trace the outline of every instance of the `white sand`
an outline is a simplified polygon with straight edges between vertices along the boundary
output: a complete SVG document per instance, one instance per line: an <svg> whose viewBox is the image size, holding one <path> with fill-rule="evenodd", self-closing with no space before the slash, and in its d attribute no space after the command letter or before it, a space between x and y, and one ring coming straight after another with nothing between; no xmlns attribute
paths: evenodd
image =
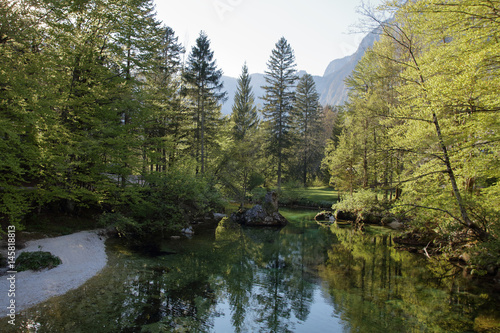
<svg viewBox="0 0 500 333"><path fill-rule="evenodd" d="M69 235L53 238L47 238L27 242L25 248L17 251L17 255L26 251L48 251L62 260L62 264L50 270L45 269L41 271L25 271L15 274L15 298L16 312L24 310L57 295L61 295L82 285L87 280L95 275L106 265L107 259L104 242L105 238L98 235L98 231L84 231ZM11 298L8 296L10 283L7 279L11 274L0 276L0 318L7 315L7 307Z"/></svg>

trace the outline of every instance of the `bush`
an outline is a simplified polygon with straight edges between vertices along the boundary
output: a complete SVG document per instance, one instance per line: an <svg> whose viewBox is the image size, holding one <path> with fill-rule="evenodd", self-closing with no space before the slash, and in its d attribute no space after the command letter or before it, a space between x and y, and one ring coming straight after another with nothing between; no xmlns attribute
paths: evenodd
<svg viewBox="0 0 500 333"><path fill-rule="evenodd" d="M145 185L141 187L135 186L124 190L121 207L116 207L117 212L102 215L100 219L101 224L115 227L121 236L129 238L137 237L142 238L161 237L167 232L180 229L188 223L204 216L210 212L223 209L224 205L219 192L209 179L193 175L180 171L171 171L167 173L156 173L145 176Z"/></svg>
<svg viewBox="0 0 500 333"><path fill-rule="evenodd" d="M111 213L105 213L100 216L98 221L100 226L111 226L115 228L117 233L119 237L123 237L128 238L129 234L132 238L138 235L142 235L143 233L140 224L130 217L125 216L119 212L115 212Z"/></svg>
<svg viewBox="0 0 500 333"><path fill-rule="evenodd" d="M50 252L38 251L34 252L22 252L16 260L16 269L18 272L28 270L40 270L46 268L50 269L55 267L62 263L61 259L57 256L53 256Z"/></svg>
<svg viewBox="0 0 500 333"><path fill-rule="evenodd" d="M370 190L366 190L362 189L355 193L351 196L347 196L340 201L332 205L332 210L339 212L347 213L348 215L352 214L357 220L369 222L374 223L377 216L383 217L381 213L385 210L379 201L376 193Z"/></svg>
<svg viewBox="0 0 500 333"><path fill-rule="evenodd" d="M257 187L263 185L265 182L265 177L258 173L255 172L251 173L248 183L248 191L251 191Z"/></svg>

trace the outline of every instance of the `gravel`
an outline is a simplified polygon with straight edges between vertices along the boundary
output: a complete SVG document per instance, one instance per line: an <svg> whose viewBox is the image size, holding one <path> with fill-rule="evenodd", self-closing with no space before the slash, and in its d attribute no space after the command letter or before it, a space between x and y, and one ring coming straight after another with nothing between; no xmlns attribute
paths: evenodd
<svg viewBox="0 0 500 333"><path fill-rule="evenodd" d="M17 251L16 255L28 251L48 251L62 260L62 264L54 268L37 271L25 271L15 274L15 297L9 297L10 282L8 279L10 274L0 276L0 317L6 317L7 313L7 308L11 299L15 299L16 312L24 310L55 296L61 295L80 286L100 271L107 264L107 257L104 244L105 238L98 235L98 231L84 231L69 235L53 238L40 239L27 242L24 249Z"/></svg>

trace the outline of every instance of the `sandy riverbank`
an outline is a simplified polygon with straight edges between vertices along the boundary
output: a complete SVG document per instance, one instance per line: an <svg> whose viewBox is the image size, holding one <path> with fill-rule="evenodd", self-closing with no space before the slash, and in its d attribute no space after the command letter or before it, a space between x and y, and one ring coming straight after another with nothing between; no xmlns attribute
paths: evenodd
<svg viewBox="0 0 500 333"><path fill-rule="evenodd" d="M60 237L39 239L27 242L24 249L17 251L17 255L26 251L47 251L62 259L62 264L50 270L34 271L26 271L17 273L15 277L15 296L16 312L24 310L57 295L61 295L72 289L79 287L96 274L107 264L107 257L104 243L105 238L98 235L98 231L85 231ZM10 275L2 275L0 279L0 317L5 317L7 313L7 307L11 298L8 297L10 283L7 279Z"/></svg>

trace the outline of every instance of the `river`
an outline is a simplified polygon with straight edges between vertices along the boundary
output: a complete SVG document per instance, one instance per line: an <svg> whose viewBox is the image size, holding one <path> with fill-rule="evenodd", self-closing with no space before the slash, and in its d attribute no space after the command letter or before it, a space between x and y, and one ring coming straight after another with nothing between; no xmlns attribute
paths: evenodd
<svg viewBox="0 0 500 333"><path fill-rule="evenodd" d="M80 287L26 311L16 318L16 322L22 322L26 332L306 332L500 332L499 296L486 288L482 289L461 276L450 265L425 259L420 256L395 249L393 242L394 232L380 227L369 227L363 235L344 227L320 226L313 221L314 211L282 210L291 223L283 229L243 228L224 220L217 226L198 228L194 237L168 240L162 244L162 251L153 256L131 250L117 239L107 241L108 264L99 274Z"/></svg>

